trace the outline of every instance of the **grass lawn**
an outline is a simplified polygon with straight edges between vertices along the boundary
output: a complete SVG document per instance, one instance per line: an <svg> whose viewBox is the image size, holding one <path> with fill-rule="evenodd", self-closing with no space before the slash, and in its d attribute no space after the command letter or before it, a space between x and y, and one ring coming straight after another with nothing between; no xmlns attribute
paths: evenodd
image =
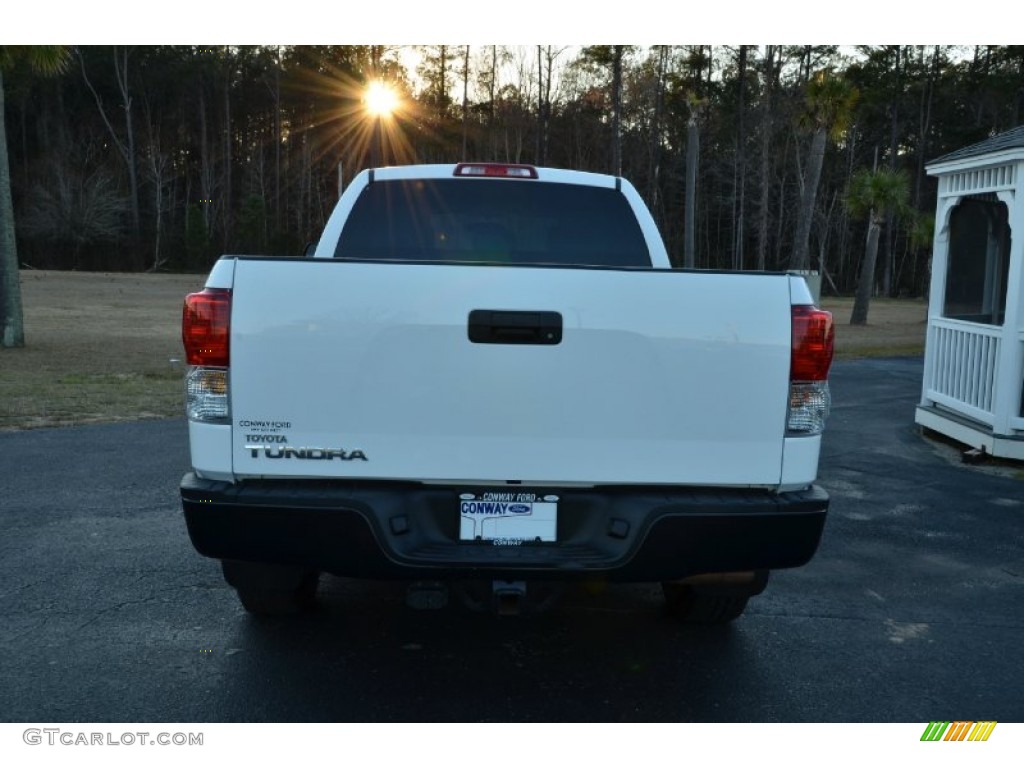
<svg viewBox="0 0 1024 768"><path fill-rule="evenodd" d="M184 294L202 287L205 276L25 271L21 272L27 345L22 349L0 349L0 429L48 426L179 416L183 411L182 366L169 361L183 358L180 337L181 304Z"/></svg>
<svg viewBox="0 0 1024 768"><path fill-rule="evenodd" d="M870 303L867 326L850 326L849 321L853 305L853 298L824 297L821 308L832 311L836 326L836 355L841 358L923 355L924 349L927 315L927 302L923 299L875 299Z"/></svg>
<svg viewBox="0 0 1024 768"><path fill-rule="evenodd" d="M182 373L181 357L180 324L182 296L203 286L205 275L180 275L26 271L21 272L26 329L26 348L16 350L0 349L0 430L180 416L183 412ZM822 305L834 313L837 321L837 354L841 357L921 354L924 346L926 304L922 301L875 300L871 307L868 327L848 326L853 299L826 299Z"/></svg>

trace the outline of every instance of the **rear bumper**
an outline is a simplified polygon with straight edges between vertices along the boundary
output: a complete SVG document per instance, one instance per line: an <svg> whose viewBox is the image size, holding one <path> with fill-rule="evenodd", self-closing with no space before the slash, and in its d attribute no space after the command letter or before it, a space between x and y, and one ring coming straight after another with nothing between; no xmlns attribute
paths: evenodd
<svg viewBox="0 0 1024 768"><path fill-rule="evenodd" d="M782 569L804 565L817 550L829 503L827 494L816 486L803 491L778 494L745 490L642 488L559 489L558 542L508 547L458 540L458 494L474 488L443 488L402 483L311 481L254 481L236 484L202 479L190 472L181 481L181 497L191 541L200 554L220 559L299 565L344 576L406 579L483 578L506 579L563 579L599 577L617 581L667 581L707 573Z"/></svg>

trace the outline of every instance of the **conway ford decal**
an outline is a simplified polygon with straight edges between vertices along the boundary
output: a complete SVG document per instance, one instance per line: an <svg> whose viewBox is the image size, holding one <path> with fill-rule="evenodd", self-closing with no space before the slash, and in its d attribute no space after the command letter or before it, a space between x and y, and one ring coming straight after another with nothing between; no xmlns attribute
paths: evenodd
<svg viewBox="0 0 1024 768"><path fill-rule="evenodd" d="M328 460L339 459L345 461L359 460L368 461L368 459L362 450L347 450L338 448L301 447L281 446L277 447L265 445L246 445L245 449L251 451L251 457L255 459L261 456L268 459L293 459L316 460Z"/></svg>

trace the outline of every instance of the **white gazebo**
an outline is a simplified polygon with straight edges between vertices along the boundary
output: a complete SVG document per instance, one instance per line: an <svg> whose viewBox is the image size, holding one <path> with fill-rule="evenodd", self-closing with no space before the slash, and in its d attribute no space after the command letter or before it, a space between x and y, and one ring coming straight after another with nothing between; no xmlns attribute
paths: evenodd
<svg viewBox="0 0 1024 768"><path fill-rule="evenodd" d="M1024 125L932 161L926 171L939 179L922 396L915 418L916 423L995 456L1024 460Z"/></svg>

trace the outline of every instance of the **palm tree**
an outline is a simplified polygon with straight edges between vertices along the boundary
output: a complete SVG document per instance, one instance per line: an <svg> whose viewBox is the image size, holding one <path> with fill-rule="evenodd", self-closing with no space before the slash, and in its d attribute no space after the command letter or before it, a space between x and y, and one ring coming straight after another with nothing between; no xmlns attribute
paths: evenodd
<svg viewBox="0 0 1024 768"><path fill-rule="evenodd" d="M15 227L5 123L3 72L19 60L23 60L35 71L41 74L56 74L65 68L70 57L69 49L64 46L0 46L0 347L24 347L23 315L15 234Z"/></svg>
<svg viewBox="0 0 1024 768"><path fill-rule="evenodd" d="M847 129L859 96L858 90L842 77L835 75L830 69L818 70L807 85L804 111L800 118L800 126L813 134L803 179L794 246L789 267L794 270L809 270L809 239L816 201L817 192L827 141L839 139Z"/></svg>
<svg viewBox="0 0 1024 768"><path fill-rule="evenodd" d="M865 253L861 268L854 305L850 321L851 325L866 325L869 305L874 285L874 277L880 232L889 217L895 215L904 216L911 212L908 202L910 185L907 175L901 170L881 168L876 170L863 169L853 176L847 194L846 204L852 215L857 218L868 217L868 226Z"/></svg>

